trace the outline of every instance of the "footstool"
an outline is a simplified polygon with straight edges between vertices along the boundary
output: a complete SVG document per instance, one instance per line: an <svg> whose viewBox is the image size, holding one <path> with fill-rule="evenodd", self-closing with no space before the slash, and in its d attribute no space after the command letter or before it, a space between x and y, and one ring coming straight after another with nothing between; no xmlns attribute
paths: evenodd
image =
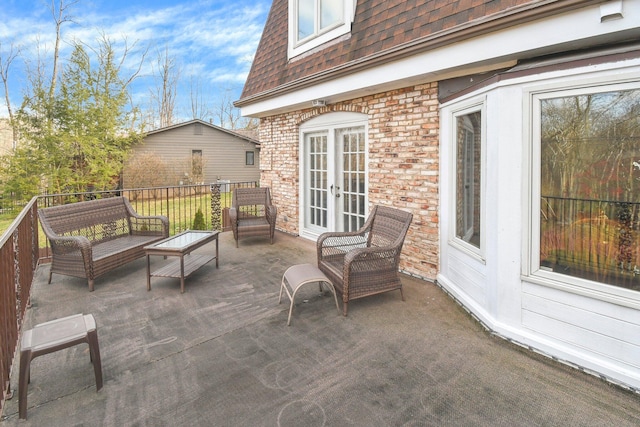
<svg viewBox="0 0 640 427"><path fill-rule="evenodd" d="M27 419L27 390L30 379L30 363L36 357L87 342L90 350L90 359L93 364L96 382L97 391L101 389L103 385L101 363L96 323L92 314L76 314L37 325L32 329L24 331L21 342L19 382L19 419Z"/></svg>
<svg viewBox="0 0 640 427"><path fill-rule="evenodd" d="M279 300L280 304L284 290L290 300L290 306L287 324L289 326L290 324L295 295L302 285L318 282L320 290L322 292L322 283L326 284L329 289L333 294L337 310L340 314L335 288L331 282L316 266L309 264L299 264L291 267L286 270L282 279Z"/></svg>

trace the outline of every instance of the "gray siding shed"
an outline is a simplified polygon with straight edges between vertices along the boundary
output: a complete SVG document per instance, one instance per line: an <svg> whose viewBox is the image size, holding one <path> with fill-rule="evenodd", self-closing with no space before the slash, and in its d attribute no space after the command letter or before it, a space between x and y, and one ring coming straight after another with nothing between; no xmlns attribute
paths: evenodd
<svg viewBox="0 0 640 427"><path fill-rule="evenodd" d="M227 180L233 182L259 181L260 177L259 160L259 142L247 136L211 124L200 120L194 120L149 132L141 143L133 147L132 160L144 153L153 153L163 160L171 170L172 176L162 185L170 185L196 183L192 177L192 159L201 152L204 165L201 182L210 183L219 180ZM124 187L130 187L133 183L130 175L125 167L124 180ZM253 156L253 164L247 161Z"/></svg>

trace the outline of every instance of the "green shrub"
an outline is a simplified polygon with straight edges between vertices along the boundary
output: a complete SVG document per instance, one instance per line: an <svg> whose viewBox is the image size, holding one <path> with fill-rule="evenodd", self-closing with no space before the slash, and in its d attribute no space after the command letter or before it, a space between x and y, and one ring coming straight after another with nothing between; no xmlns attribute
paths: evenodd
<svg viewBox="0 0 640 427"><path fill-rule="evenodd" d="M206 225L204 220L204 216L202 211L199 207L195 215L192 227L193 230L206 230Z"/></svg>

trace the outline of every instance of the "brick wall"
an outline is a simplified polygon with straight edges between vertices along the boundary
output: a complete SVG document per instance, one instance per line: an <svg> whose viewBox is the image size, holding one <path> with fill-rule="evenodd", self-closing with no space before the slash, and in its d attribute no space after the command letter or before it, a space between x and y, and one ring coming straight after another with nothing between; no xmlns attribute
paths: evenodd
<svg viewBox="0 0 640 427"><path fill-rule="evenodd" d="M277 229L294 234L299 234L299 186L299 126L306 121L321 114L340 111L366 113L369 117L369 170L369 203L396 207L414 213L414 218L405 242L400 268L408 272L429 278L435 278L438 265L438 213L439 127L437 83L410 87L329 105L324 107L307 109L261 119L260 128L261 154L261 185L271 186L274 202L278 207Z"/></svg>

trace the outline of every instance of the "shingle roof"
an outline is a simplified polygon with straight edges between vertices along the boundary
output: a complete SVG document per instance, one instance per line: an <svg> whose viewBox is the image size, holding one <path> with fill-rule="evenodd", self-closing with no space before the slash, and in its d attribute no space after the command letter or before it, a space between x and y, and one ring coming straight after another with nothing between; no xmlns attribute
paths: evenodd
<svg viewBox="0 0 640 427"><path fill-rule="evenodd" d="M422 40L436 38L466 27L475 22L481 22L492 16L503 16L511 10L531 8L541 5L579 3L571 0L358 0L351 36L336 42L330 42L314 51L291 60L287 59L288 37L288 0L273 0L268 19L239 103L246 99L321 73L326 73L341 67L364 63L371 57L383 57L385 53L411 48L413 42L418 43Z"/></svg>
<svg viewBox="0 0 640 427"><path fill-rule="evenodd" d="M161 128L156 129L146 132L146 135L151 135L190 125L196 123L206 126L219 131L247 141L252 143L259 144L260 142L258 138L257 132L253 131L239 130L232 130L221 127L200 119L193 119L188 121L175 124Z"/></svg>

